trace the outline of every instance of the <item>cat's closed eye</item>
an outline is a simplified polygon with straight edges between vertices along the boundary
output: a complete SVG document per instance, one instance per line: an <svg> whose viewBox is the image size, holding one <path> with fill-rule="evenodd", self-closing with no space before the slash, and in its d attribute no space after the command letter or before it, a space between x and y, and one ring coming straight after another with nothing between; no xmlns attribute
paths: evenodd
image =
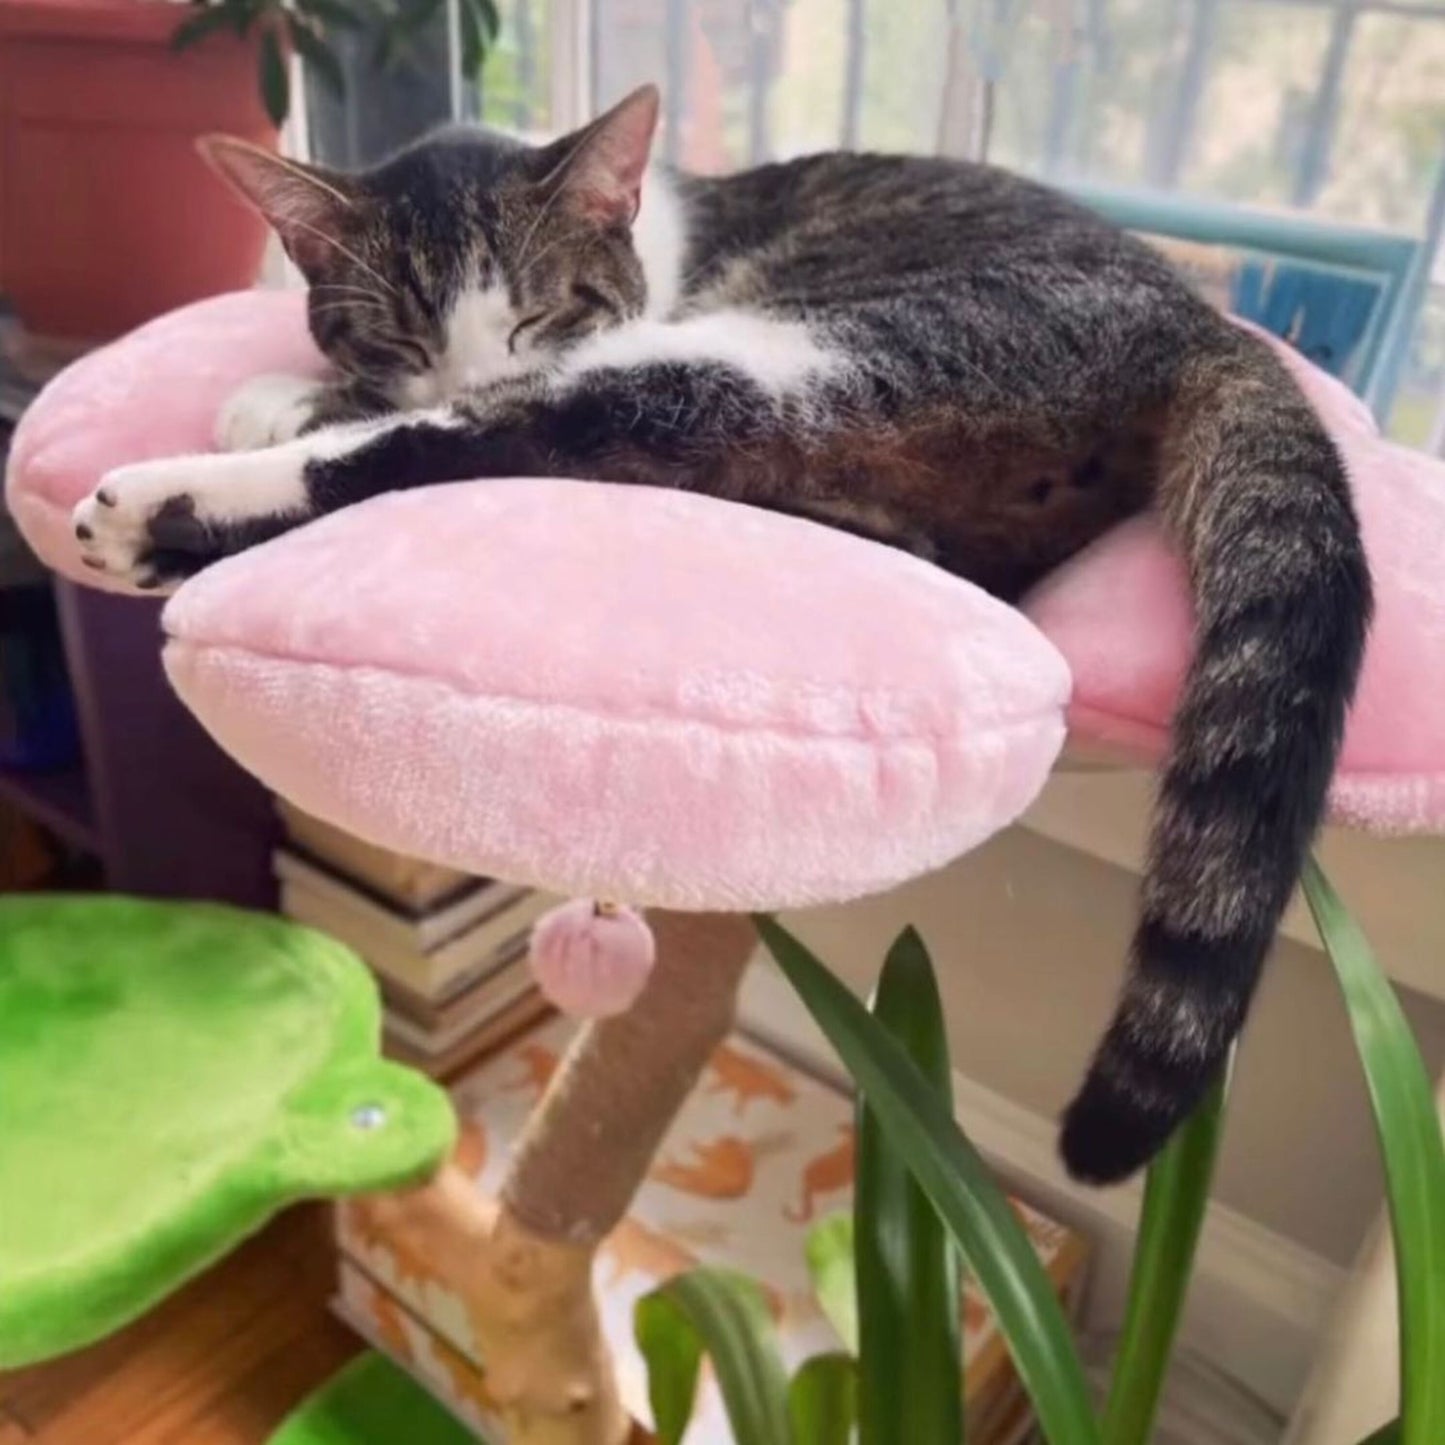
<svg viewBox="0 0 1445 1445"><path fill-rule="evenodd" d="M571 289L573 298L588 308L605 311L615 316L619 314L619 308L596 288L584 282L574 282Z"/></svg>
<svg viewBox="0 0 1445 1445"><path fill-rule="evenodd" d="M526 317L515 326L510 333L507 340L507 347L509 354L515 355L518 341L530 330L546 319L548 312L542 311Z"/></svg>
<svg viewBox="0 0 1445 1445"><path fill-rule="evenodd" d="M425 345L414 339L398 335L389 335L384 338L384 344L406 359L408 364L418 370L427 370L432 364L433 357Z"/></svg>

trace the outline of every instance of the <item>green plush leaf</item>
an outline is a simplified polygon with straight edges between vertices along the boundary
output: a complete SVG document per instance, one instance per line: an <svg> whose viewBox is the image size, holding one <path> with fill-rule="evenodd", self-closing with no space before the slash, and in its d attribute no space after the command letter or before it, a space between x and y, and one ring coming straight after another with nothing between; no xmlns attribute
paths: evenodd
<svg viewBox="0 0 1445 1445"><path fill-rule="evenodd" d="M913 1177L899 1141L871 1105L866 1089L858 1108L858 1160L854 1231L860 1328L859 1417L861 1445L887 1445L902 1438L920 1445L958 1445L964 1435L960 1261L939 1214ZM905 1050L943 1108L952 1114L952 1074L942 1009L931 961L920 935L908 928L896 940L885 959L873 1004L873 1016Z"/></svg>
<svg viewBox="0 0 1445 1445"><path fill-rule="evenodd" d="M1058 1299L1023 1230L980 1156L955 1124L952 1113L894 1039L800 942L766 915L754 919L764 941L849 1070L949 1228L977 1282L990 1303L1050 1445L1097 1445L1101 1437L1091 1410L1087 1383Z"/></svg>
<svg viewBox="0 0 1445 1445"><path fill-rule="evenodd" d="M1131 1277L1128 1308L1104 1418L1104 1436L1109 1445L1148 1445L1190 1279L1195 1252L1204 1218L1218 1146L1221 1138L1228 1079L1223 1075L1193 1116L1181 1127L1149 1169Z"/></svg>
<svg viewBox="0 0 1445 1445"><path fill-rule="evenodd" d="M267 29L262 36L259 57L259 78L262 97L268 115L276 126L284 125L289 109L289 83L286 65L276 33L273 29Z"/></svg>
<svg viewBox="0 0 1445 1445"><path fill-rule="evenodd" d="M1322 940L1338 976L1366 1080L1383 1158L1397 1269L1401 1350L1401 1439L1404 1445L1435 1445L1445 1439L1445 1292L1440 1283L1445 1277L1445 1144L1430 1079L1394 991L1377 965L1367 941L1313 857L1302 874L1304 892Z"/></svg>
<svg viewBox="0 0 1445 1445"><path fill-rule="evenodd" d="M857 1416L857 1371L855 1361L845 1353L830 1353L811 1358L800 1367L789 1388L788 1403L794 1445L850 1445Z"/></svg>
<svg viewBox="0 0 1445 1445"><path fill-rule="evenodd" d="M197 44L213 33L232 27L233 17L225 8L210 7L201 10L189 17L176 29L171 38L171 47L178 52Z"/></svg>
<svg viewBox="0 0 1445 1445"><path fill-rule="evenodd" d="M661 1445L676 1445L682 1438L694 1401L698 1368L704 1350L711 1359L735 1438L751 1445L790 1445L788 1383L765 1298L755 1282L728 1271L701 1269L677 1276L638 1301L634 1318L635 1336L649 1368L649 1392Z"/></svg>
<svg viewBox="0 0 1445 1445"><path fill-rule="evenodd" d="M858 1304L855 1278L853 1218L850 1214L840 1213L825 1218L810 1229L806 1242L806 1256L814 1288L820 1307L847 1350L856 1355L859 1348Z"/></svg>
<svg viewBox="0 0 1445 1445"><path fill-rule="evenodd" d="M322 39L306 24L293 15L287 15L288 32L296 49L310 69L337 98L343 97L346 89L345 78L339 61Z"/></svg>

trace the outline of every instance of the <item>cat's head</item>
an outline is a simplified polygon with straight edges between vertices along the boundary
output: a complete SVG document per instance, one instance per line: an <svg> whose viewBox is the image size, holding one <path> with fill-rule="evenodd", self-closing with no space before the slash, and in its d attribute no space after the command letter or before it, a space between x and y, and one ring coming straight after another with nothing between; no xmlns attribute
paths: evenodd
<svg viewBox="0 0 1445 1445"><path fill-rule="evenodd" d="M548 146L529 146L485 129L457 126L423 139L376 167L353 175L291 161L230 137L208 137L200 143L205 158L267 219L309 284L309 319L314 340L342 372L363 380L404 406L429 405L466 389L542 367L586 336L641 313L646 295L643 271L630 237L659 108L656 87L639 88L593 124Z"/></svg>

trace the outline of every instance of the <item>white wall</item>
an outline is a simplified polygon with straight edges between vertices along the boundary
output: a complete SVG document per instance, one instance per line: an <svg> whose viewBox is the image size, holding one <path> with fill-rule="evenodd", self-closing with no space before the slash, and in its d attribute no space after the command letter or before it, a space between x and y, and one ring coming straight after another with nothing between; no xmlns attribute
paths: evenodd
<svg viewBox="0 0 1445 1445"><path fill-rule="evenodd" d="M906 922L919 926L933 951L943 986L956 1067L968 1077L1046 1117L1054 1117L1067 1100L1110 1009L1133 913L1136 880L1130 872L1017 827L944 871L879 899L791 916L787 922L859 991L866 991L887 943ZM1377 1159L1366 1099L1335 983L1321 953L1285 939L1271 961L1239 1064L1215 1196L1251 1219L1340 1265L1349 1264L1380 1199ZM1432 1072L1445 1065L1445 1005L1403 988L1402 997Z"/></svg>

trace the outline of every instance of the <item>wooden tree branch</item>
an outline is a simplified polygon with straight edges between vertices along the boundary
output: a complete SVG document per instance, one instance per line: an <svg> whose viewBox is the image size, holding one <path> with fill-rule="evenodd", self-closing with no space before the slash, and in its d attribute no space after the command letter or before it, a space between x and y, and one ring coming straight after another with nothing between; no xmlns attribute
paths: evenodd
<svg viewBox="0 0 1445 1445"><path fill-rule="evenodd" d="M490 1393L513 1445L623 1445L634 1428L621 1402L592 1290L592 1265L598 1245L621 1220L673 1118L734 1021L738 987L756 939L746 916L655 913L651 919L658 942L657 963L644 993L626 1014L583 1027L528 1122L498 1202L482 1199L462 1172L450 1167L428 1186L370 1203L372 1221L464 1295Z"/></svg>

